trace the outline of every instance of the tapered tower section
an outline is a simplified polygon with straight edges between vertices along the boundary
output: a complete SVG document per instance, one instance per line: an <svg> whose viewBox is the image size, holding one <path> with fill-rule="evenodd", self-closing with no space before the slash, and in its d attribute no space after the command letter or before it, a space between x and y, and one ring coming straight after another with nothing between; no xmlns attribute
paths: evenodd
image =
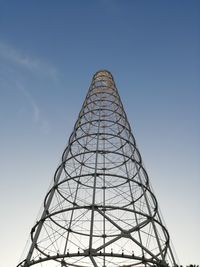
<svg viewBox="0 0 200 267"><path fill-rule="evenodd" d="M44 210L40 219L31 230L31 244L26 259L17 266L24 267L34 266L41 267L59 267L64 266L87 267L116 267L147 266L163 266L168 265L175 266L175 260L170 245L168 232L161 220L158 210L158 204L155 196L150 188L148 176L143 166L141 156L139 152L111 73L103 69L95 74L71 136L68 145L63 154L61 164L55 172L54 183L44 200Z"/></svg>

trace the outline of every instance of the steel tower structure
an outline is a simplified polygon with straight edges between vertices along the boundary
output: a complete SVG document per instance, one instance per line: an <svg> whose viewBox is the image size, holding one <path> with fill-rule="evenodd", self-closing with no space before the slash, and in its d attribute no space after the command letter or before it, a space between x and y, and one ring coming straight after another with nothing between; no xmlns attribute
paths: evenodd
<svg viewBox="0 0 200 267"><path fill-rule="evenodd" d="M113 78L110 72L103 70L95 74L85 100L82 107L67 146L62 156L62 162L56 171L54 177L54 183L44 199L44 209L41 217L31 230L31 242L26 259L17 266L26 267L32 266L41 267L59 267L63 266L86 267L118 267L145 266L176 266L170 243L169 233L163 224L158 209L158 203L149 184L149 178L143 166L141 156L138 150Z"/></svg>

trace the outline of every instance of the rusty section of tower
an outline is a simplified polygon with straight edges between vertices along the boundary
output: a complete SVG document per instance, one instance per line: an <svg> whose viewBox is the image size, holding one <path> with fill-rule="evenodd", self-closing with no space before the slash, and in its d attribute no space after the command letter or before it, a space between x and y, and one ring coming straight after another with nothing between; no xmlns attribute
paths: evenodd
<svg viewBox="0 0 200 267"><path fill-rule="evenodd" d="M39 221L33 227L31 231L31 243L26 258L17 267L25 267L34 266L41 267L59 267L64 266L87 267L112 267L151 266L175 266L176 264L170 244L169 234L160 217L157 200L151 189L148 176L143 166L141 156L138 150L112 75L109 71L103 70L95 74L85 100L82 107L67 146L62 156L62 162L55 173L54 182L44 200L44 210Z"/></svg>

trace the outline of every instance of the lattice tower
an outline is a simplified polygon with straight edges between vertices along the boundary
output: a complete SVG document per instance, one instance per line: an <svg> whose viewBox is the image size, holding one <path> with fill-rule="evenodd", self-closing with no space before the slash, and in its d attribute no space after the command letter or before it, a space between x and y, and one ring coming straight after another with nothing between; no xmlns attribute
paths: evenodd
<svg viewBox="0 0 200 267"><path fill-rule="evenodd" d="M169 239L169 234L162 222L158 209L158 204L149 184L149 178L143 166L141 156L138 150L113 78L110 72L103 70L95 74L85 100L82 107L67 146L62 156L62 162L55 173L53 186L47 194L44 200L44 210L40 219L33 227L31 233L31 244L26 259L17 266L26 267L32 266L43 267L59 267L64 266L87 267L110 267L155 266L176 265Z"/></svg>

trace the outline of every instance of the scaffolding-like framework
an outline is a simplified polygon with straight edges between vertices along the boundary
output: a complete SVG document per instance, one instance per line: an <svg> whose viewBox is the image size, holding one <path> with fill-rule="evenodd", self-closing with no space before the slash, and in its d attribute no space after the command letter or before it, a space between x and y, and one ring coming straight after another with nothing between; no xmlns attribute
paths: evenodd
<svg viewBox="0 0 200 267"><path fill-rule="evenodd" d="M113 78L110 72L103 70L95 74L67 146L62 156L62 162L55 173L53 185L44 200L44 210L39 221L34 226L31 231L31 242L26 259L17 266L20 267L28 267L34 265L38 267L59 267L64 266L87 267L118 267L145 266L176 266L169 240L169 233L163 224L159 214L157 201L151 189L148 176L143 166L141 156L138 150Z"/></svg>

